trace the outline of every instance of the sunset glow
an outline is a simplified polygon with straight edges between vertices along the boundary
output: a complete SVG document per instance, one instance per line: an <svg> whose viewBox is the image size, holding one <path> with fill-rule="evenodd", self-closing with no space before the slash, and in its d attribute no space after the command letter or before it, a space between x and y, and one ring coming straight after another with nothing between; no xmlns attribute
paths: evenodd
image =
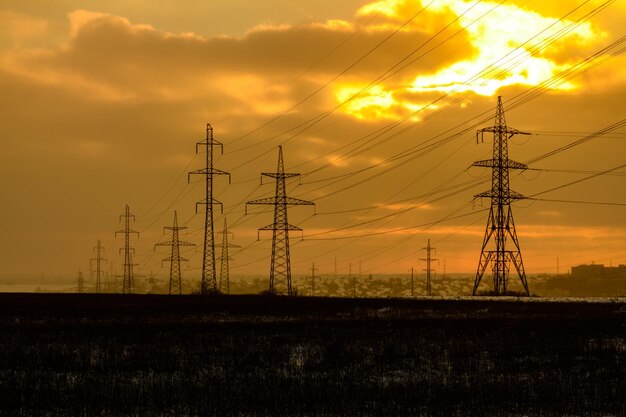
<svg viewBox="0 0 626 417"><path fill-rule="evenodd" d="M418 109L422 107L402 97L406 92L418 98L420 93L433 93L456 94L471 92L484 96L495 96L500 89L510 86L537 86L570 67L573 62L566 58L558 57L564 48L588 47L603 40L607 35L587 22L578 23L570 20L548 16L505 3L456 0L443 0L431 3L422 0L423 15L449 16L450 22L458 22L437 38L435 44L461 30L467 34L468 42L464 47L472 51L472 58L453 63L430 74L419 74L406 86L395 88L379 84L367 89L343 107L343 111L360 119L376 117L394 119L401 115L400 109ZM414 2L406 0L392 0L372 3L362 7L358 13L363 16L380 14L395 22L402 22L415 16L419 6ZM336 87L337 101L342 102L359 89L348 87ZM549 87L555 90L572 90L576 88L576 83L564 82ZM420 20L415 20L406 30L421 31Z"/></svg>
<svg viewBox="0 0 626 417"><path fill-rule="evenodd" d="M510 138L509 158L529 162L531 170L511 173L511 189L530 198L512 204L529 274L554 270L557 256L563 271L580 263L626 263L626 243L618 236L626 227L621 196L625 131L621 124L626 97L624 20L626 5L619 1L552 2L537 0L345 0L185 2L185 7L171 0L148 6L141 0L89 2L70 0L61 2L8 0L0 6L0 49L1 123L5 231L0 274L73 274L79 264L86 272L95 242L101 240L116 274L121 269L118 216L127 203L137 219L136 273L166 275L153 246L176 210L187 241L201 245L204 233L202 209L196 213L196 202L203 199L203 186L197 179L187 183L187 172L202 169L204 154L194 149L209 122L224 148L215 151L215 167L231 174L232 181L217 182L214 197L224 204L224 213L215 208L216 225L227 218L240 248L232 251L234 276L267 275L272 237L256 231L273 221L269 210L246 214L242 202L271 197L276 189L258 175L276 170L276 149L283 146L285 170L302 175L287 182L288 196L316 203L316 214L299 207L289 208L289 222L303 229L304 240L294 239L292 266L295 275L307 275L313 261L323 274L333 270L335 257L342 272L360 260L368 274L401 273L419 265L420 251L429 237L450 271L476 272L489 201L473 199L490 188L490 169L473 167L473 162L492 158L492 135L477 143L475 132L493 124L497 96L502 96L507 125L532 134ZM197 281L203 253L189 251L189 278Z"/></svg>

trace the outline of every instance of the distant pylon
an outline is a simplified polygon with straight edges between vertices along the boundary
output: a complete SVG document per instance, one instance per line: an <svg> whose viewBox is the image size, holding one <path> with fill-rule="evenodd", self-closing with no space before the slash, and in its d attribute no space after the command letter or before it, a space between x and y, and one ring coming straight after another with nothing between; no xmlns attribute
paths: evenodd
<svg viewBox="0 0 626 417"><path fill-rule="evenodd" d="M205 199L196 204L196 213L198 205L205 204L205 220L203 254L203 262L201 286L201 294L219 293L216 274L215 255L214 226L213 204L222 204L213 198L213 176L218 175L228 175L230 183L230 174L224 171L218 170L214 168L213 147L219 146L221 150L224 146L213 138L213 129L209 123L206 124L206 140L196 143L196 155L200 146L206 146L206 151L205 168L199 170L193 171L188 174L188 182L191 176L196 174L205 176Z"/></svg>
<svg viewBox="0 0 626 417"><path fill-rule="evenodd" d="M170 241L162 242L155 244L155 251L157 246L167 246L171 247L170 257L163 259L162 262L170 262L169 294L176 294L180 295L182 292L182 280L180 264L181 261L188 261L188 259L182 258L180 255L180 246L195 246L195 244L181 241L179 239L179 231L187 228L178 226L177 213L178 212L174 211L173 227L164 227L164 230L171 230L172 234L172 237Z"/></svg>
<svg viewBox="0 0 626 417"><path fill-rule="evenodd" d="M78 273L77 282L77 292L81 294L84 292L84 280L83 275L81 270L79 269Z"/></svg>
<svg viewBox="0 0 626 417"><path fill-rule="evenodd" d="M486 132L493 134L493 159L474 162L473 166L492 168L492 189L479 194L474 197L487 197L491 199L490 211L485 232L472 295L476 295L479 285L487 267L491 264L493 275L493 295L505 295L507 291L508 278L511 262L517 272L524 289L526 296L529 292L523 262L510 203L515 200L524 199L523 195L510 190L509 169L528 169L527 165L508 159L508 139L517 134L529 134L507 126L501 97L498 97L495 125L477 131L477 142L480 134L481 140ZM513 250L506 250L507 239L511 239ZM493 239L496 247L488 251L487 247Z"/></svg>
<svg viewBox="0 0 626 417"><path fill-rule="evenodd" d="M431 268L431 262L439 260L431 257L432 250L433 252L437 248L432 248L430 244L430 238L427 242L427 246L422 249L426 251L426 258L419 259L426 262L426 268L422 270L426 272L426 295L431 297L432 293L431 276L431 272L434 272L435 270Z"/></svg>
<svg viewBox="0 0 626 417"><path fill-rule="evenodd" d="M218 259L220 260L220 273L219 290L225 292L226 294L230 294L230 266L229 262L233 260L229 255L229 248L239 248L241 246L229 243L228 238L229 235L234 235L228 231L227 223L227 219L224 217L224 224L223 231L219 232L218 233L223 235L222 244L215 246L221 247L222 251L221 255Z"/></svg>
<svg viewBox="0 0 626 417"><path fill-rule="evenodd" d="M102 276L101 263L102 261L107 262L107 259L101 258L101 254L104 249L101 245L100 239L97 242L97 246L92 249L96 252L96 258L89 259L91 263L95 261L96 265L95 275L96 283L95 288L95 292L98 293L102 292L102 282L101 280Z"/></svg>
<svg viewBox="0 0 626 417"><path fill-rule="evenodd" d="M288 197L286 193L286 179L296 177L300 175L299 173L284 173L284 167L282 147L279 145L279 154L278 159L277 172L273 173L262 173L262 177L267 176L276 179L275 195L274 197L252 200L245 204L253 204L274 205L274 222L267 226L260 228L259 231L269 230L273 231L271 266L270 271L269 292L275 294L282 294L293 295L291 276L290 251L289 240L289 231L296 230L301 232L301 228L289 224L287 218L287 207L291 205L314 205L315 203L294 198Z"/></svg>
<svg viewBox="0 0 626 417"><path fill-rule="evenodd" d="M133 266L131 252L134 253L134 248L130 246L130 234L137 234L139 237L139 232L130 229L130 218L135 219L135 216L130 213L129 206L125 204L125 213L120 216L120 220L124 217L125 229L115 232L115 237L119 233L124 233L124 246L118 250L120 251L124 251L123 278L123 294L131 294L133 289Z"/></svg>
<svg viewBox="0 0 626 417"><path fill-rule="evenodd" d="M313 262L312 265L311 269L310 267L311 275L311 296L315 296L315 280L316 276L315 273L319 271L318 268L315 267L315 262Z"/></svg>

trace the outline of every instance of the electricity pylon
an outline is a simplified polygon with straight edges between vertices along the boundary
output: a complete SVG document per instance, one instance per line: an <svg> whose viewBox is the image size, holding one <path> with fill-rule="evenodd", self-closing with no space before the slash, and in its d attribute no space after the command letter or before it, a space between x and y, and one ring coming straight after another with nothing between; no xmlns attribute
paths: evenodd
<svg viewBox="0 0 626 417"><path fill-rule="evenodd" d="M315 273L319 271L319 269L315 267L315 262L313 262L312 265L311 269L310 267L311 275L311 296L315 296L315 280L316 276Z"/></svg>
<svg viewBox="0 0 626 417"><path fill-rule="evenodd" d="M203 262L201 286L201 294L219 293L216 276L214 226L213 204L222 204L213 198L213 177L217 175L228 175L230 184L230 174L224 171L218 170L214 168L213 148L217 146L223 151L223 144L213 139L213 129L209 123L206 124L206 140L196 143L196 155L200 146L206 146L206 151L205 168L199 170L193 171L188 174L188 183L192 174L203 175L205 178L205 199L196 204L196 214L198 205L205 205L205 223L203 253Z"/></svg>
<svg viewBox="0 0 626 417"><path fill-rule="evenodd" d="M278 159L277 172L271 173L262 173L262 177L265 176L275 179L276 184L274 197L253 200L246 203L246 208L248 204L263 205L274 205L274 219L273 223L267 226L260 228L259 231L264 231L269 230L273 231L271 265L270 269L269 292L273 294L282 294L293 295L291 272L289 237L289 231L301 231L302 229L296 226L289 224L287 218L287 210L288 206L300 205L314 205L314 202L288 197L286 191L286 179L296 177L300 175L299 173L284 173L284 167L282 146L279 146L279 154Z"/></svg>
<svg viewBox="0 0 626 417"><path fill-rule="evenodd" d="M155 251L157 246L167 246L171 247L170 257L163 259L162 262L170 262L169 294L176 294L180 295L182 292L182 280L180 264L181 261L188 261L188 259L182 258L180 255L180 246L195 246L195 244L186 242L180 241L179 236L179 231L187 228L178 226L177 213L178 212L174 211L173 227L164 227L164 231L170 229L172 233L172 237L170 241L162 242L155 244Z"/></svg>
<svg viewBox="0 0 626 417"><path fill-rule="evenodd" d="M95 275L96 281L95 292L99 294L102 290L101 275L102 277L101 263L102 261L107 262L107 259L101 257L101 254L104 249L101 245L100 239L97 242L97 246L92 249L96 252L96 258L90 259L90 263L95 261L96 265Z"/></svg>
<svg viewBox="0 0 626 417"><path fill-rule="evenodd" d="M426 296L432 296L431 276L431 272L435 272L435 270L431 268L431 262L439 260L431 257L431 253L436 250L436 248L432 248L430 244L430 238L427 242L427 247L421 248L426 251L426 258L419 259L426 262L426 268L422 270L426 272Z"/></svg>
<svg viewBox="0 0 626 417"><path fill-rule="evenodd" d="M508 139L518 134L528 135L529 134L507 126L501 97L499 95L494 126L478 130L476 138L482 141L485 133L493 133L493 159L474 162L473 166L492 168L492 186L491 190L478 194L474 198L487 197L491 199L491 205L472 294L476 295L481 280L488 266L491 265L493 276L493 295L505 295L507 291L508 278L511 264L512 263L524 288L526 295L529 295L528 285L510 203L515 200L524 199L524 196L510 189L509 174L509 169L528 169L527 165L508 159ZM494 240L495 248L487 250L488 244ZM512 242L513 248L509 250L506 246L508 239Z"/></svg>
<svg viewBox="0 0 626 417"><path fill-rule="evenodd" d="M241 246L229 243L228 238L229 235L235 235L228 231L227 223L227 219L224 217L224 226L223 231L219 232L218 233L223 235L222 244L215 245L222 248L222 252L220 257L218 258L220 261L220 273L219 290L225 292L226 294L230 294L230 283L229 262L233 260L229 255L229 248L239 248Z"/></svg>
<svg viewBox="0 0 626 417"><path fill-rule="evenodd" d="M81 270L79 269L78 273L77 282L77 291L80 295L81 294L84 292L84 280L83 275Z"/></svg>
<svg viewBox="0 0 626 417"><path fill-rule="evenodd" d="M134 248L130 246L130 234L136 234L139 238L139 232L130 229L130 218L135 219L135 216L130 213L129 206L125 204L125 213L119 216L120 220L124 217L125 226L123 230L115 232L115 237L119 233L124 233L124 247L120 248L119 251L124 251L123 278L123 294L131 294L133 287L133 265L131 252L134 253Z"/></svg>

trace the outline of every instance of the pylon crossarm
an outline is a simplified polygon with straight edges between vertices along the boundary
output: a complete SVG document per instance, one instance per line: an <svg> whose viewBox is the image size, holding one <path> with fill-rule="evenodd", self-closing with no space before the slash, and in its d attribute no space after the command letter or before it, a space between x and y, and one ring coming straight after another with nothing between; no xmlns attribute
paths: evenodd
<svg viewBox="0 0 626 417"><path fill-rule="evenodd" d="M528 165L527 165L523 163L517 162L509 159L509 160L506 161L506 168L513 169L525 170L528 169Z"/></svg>
<svg viewBox="0 0 626 417"><path fill-rule="evenodd" d="M519 200L526 199L527 197L519 193L512 190L509 191L508 199L511 200Z"/></svg>
<svg viewBox="0 0 626 417"><path fill-rule="evenodd" d="M482 160L474 162L471 166L478 167L482 167L491 168L495 165L493 160L491 159L489 160Z"/></svg>
<svg viewBox="0 0 626 417"><path fill-rule="evenodd" d="M524 170L528 169L528 165L508 159L510 160L502 161L502 168ZM487 160L482 160L474 162L471 166L477 167L492 168L499 167L499 162L492 159Z"/></svg>
<svg viewBox="0 0 626 417"><path fill-rule="evenodd" d="M277 204L277 198L275 197L267 197L269 198L264 198L253 200L247 202L246 205L272 205Z"/></svg>
<svg viewBox="0 0 626 417"><path fill-rule="evenodd" d="M263 231L275 231L273 230L280 231L300 231L304 230L296 226L289 224L282 225L274 223L263 227L258 230Z"/></svg>
<svg viewBox="0 0 626 417"><path fill-rule="evenodd" d="M277 172L271 173L267 172L269 173L263 173L260 175L270 177L276 179L284 179L296 177L301 175L298 173L291 173Z"/></svg>
<svg viewBox="0 0 626 417"><path fill-rule="evenodd" d="M285 197L285 203L289 205L315 205L315 203L310 201L298 199L290 197Z"/></svg>

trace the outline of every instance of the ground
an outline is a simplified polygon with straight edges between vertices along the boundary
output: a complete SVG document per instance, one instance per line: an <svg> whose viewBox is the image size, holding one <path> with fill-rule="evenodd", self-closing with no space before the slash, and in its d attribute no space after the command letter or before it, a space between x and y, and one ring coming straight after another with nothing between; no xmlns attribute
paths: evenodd
<svg viewBox="0 0 626 417"><path fill-rule="evenodd" d="M444 299L361 299L259 296L165 296L93 294L0 294L0 416L92 416L321 415L530 416L587 416L626 415L626 304L624 300L549 302L543 299L491 298Z"/></svg>

